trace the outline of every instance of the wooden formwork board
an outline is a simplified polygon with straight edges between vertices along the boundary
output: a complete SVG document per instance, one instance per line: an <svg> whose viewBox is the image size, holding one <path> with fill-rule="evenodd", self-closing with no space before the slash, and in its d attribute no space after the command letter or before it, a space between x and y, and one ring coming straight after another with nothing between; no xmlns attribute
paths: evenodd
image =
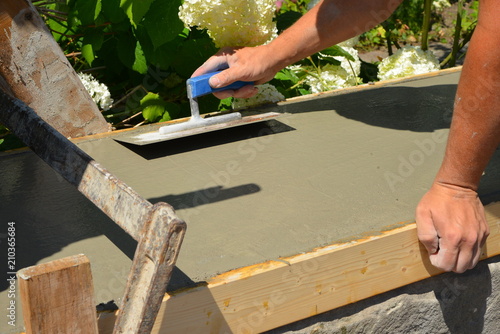
<svg viewBox="0 0 500 334"><path fill-rule="evenodd" d="M258 333L300 320L442 273L430 264L425 248L417 240L416 225L412 223L377 235L343 244L337 244L320 248L308 253L246 267L222 274L197 287L167 294L155 324L153 333ZM494 203L486 206L486 214L491 233L481 255L482 260L500 254L500 203ZM99 320L100 333L109 333L110 324L114 321L114 316L107 316Z"/></svg>

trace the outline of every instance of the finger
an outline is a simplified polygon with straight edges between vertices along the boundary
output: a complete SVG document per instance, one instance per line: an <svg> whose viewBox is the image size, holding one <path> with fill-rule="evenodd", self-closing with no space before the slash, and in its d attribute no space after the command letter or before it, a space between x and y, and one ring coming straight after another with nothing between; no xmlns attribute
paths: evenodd
<svg viewBox="0 0 500 334"><path fill-rule="evenodd" d="M213 93L216 97L220 99L224 99L229 97L242 98L249 98L257 94L258 92L258 88L252 85L247 85L237 90L226 90Z"/></svg>
<svg viewBox="0 0 500 334"><path fill-rule="evenodd" d="M226 57L222 56L212 56L203 64L197 69L193 72L193 73L191 77L201 76L200 75L217 71L228 68L228 63L227 65Z"/></svg>
<svg viewBox="0 0 500 334"><path fill-rule="evenodd" d="M417 207L416 218L418 238L425 247L429 254L433 254L437 252L439 248L439 242L438 233L435 227L433 219L431 213L427 210L423 210Z"/></svg>
<svg viewBox="0 0 500 334"><path fill-rule="evenodd" d="M209 81L209 85L214 88L219 88L227 86L236 81L237 81L232 74L233 71L230 69L228 69L210 77Z"/></svg>
<svg viewBox="0 0 500 334"><path fill-rule="evenodd" d="M457 255L456 265L454 266L456 267L451 270L457 273L462 273L471 268L474 267L477 262L475 263L474 264L475 258L476 253L477 255L477 251L474 250L478 248L476 247L471 248L467 247L462 247Z"/></svg>
<svg viewBox="0 0 500 334"><path fill-rule="evenodd" d="M252 85L246 85L239 89L234 91L233 97L238 98L249 98L256 95L258 92L258 88Z"/></svg>
<svg viewBox="0 0 500 334"><path fill-rule="evenodd" d="M476 221L478 222L478 230L473 238L471 233L468 234L470 239L466 240L461 246L461 250L458 258L456 272L462 272L466 270L474 268L478 263L482 253L482 249L489 234L489 226L487 223L484 211L480 209L475 212Z"/></svg>
<svg viewBox="0 0 500 334"><path fill-rule="evenodd" d="M437 253L429 255L430 260L433 266L448 272L457 270L458 249L454 248L450 248L447 244L445 239L439 239L439 248Z"/></svg>
<svg viewBox="0 0 500 334"><path fill-rule="evenodd" d="M234 92L234 90L223 90L225 91L214 92L213 95L219 99L225 99L233 96Z"/></svg>

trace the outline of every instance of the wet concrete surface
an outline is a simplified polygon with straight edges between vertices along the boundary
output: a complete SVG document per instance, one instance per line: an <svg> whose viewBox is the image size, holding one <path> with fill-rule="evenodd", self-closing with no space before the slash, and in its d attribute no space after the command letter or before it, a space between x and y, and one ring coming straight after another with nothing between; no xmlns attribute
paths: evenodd
<svg viewBox="0 0 500 334"><path fill-rule="evenodd" d="M316 247L375 234L401 222L412 222L416 205L431 183L442 159L459 72L386 86L376 86L291 101L270 108L286 113L275 120L142 147L117 142L110 137L78 142L78 146L152 203L164 201L172 205L189 225L169 290L185 287L231 269L309 251ZM0 233L0 263L6 267L6 223L16 222L16 269L83 252L91 259L97 303L114 299L119 303L136 245L133 240L31 152L0 155L0 220L3 227ZM498 200L500 155L496 154L483 179L480 192L486 202ZM7 306L7 281L0 282L0 310ZM0 332L12 329L0 322Z"/></svg>

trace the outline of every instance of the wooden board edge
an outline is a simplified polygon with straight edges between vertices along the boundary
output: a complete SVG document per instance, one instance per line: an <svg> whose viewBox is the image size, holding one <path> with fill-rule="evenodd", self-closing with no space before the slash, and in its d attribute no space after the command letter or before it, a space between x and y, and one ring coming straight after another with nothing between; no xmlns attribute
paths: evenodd
<svg viewBox="0 0 500 334"><path fill-rule="evenodd" d="M436 71L398 78L379 81L369 83L365 83L354 86L336 89L334 90L293 97L281 102L278 102L278 106L285 105L291 103L302 102L313 98L324 97L330 97L350 93L354 93L371 89L388 87L400 84L403 84L417 80L422 80L461 72L463 66L456 66L456 67L444 69Z"/></svg>
<svg viewBox="0 0 500 334"><path fill-rule="evenodd" d="M28 333L74 333L78 331L86 333L98 333L97 319L90 261L85 255L80 254L21 269L17 273L19 289L25 326Z"/></svg>
<svg viewBox="0 0 500 334"><path fill-rule="evenodd" d="M167 294L164 299L152 333L259 333L383 293L441 273L443 272L430 265L426 251L418 241L415 224L411 224L385 232L379 235L346 243L319 248L312 252L233 270L215 277L206 284L193 288ZM500 254L500 201L486 206L486 214L491 232L480 258L485 259ZM109 329L115 317L111 314L99 319L100 333L111 333Z"/></svg>

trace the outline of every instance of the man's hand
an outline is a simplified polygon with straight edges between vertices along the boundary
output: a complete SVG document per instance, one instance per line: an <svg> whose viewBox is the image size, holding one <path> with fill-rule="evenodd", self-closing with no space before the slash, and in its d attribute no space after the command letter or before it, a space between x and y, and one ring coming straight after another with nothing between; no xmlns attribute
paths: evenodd
<svg viewBox="0 0 500 334"><path fill-rule="evenodd" d="M452 271L460 273L472 268L478 263L482 248L489 234L489 227L485 219L484 208L475 191L465 188L436 182L421 200L416 210L416 217L418 236L429 253L430 260L433 265L446 271Z"/></svg>
<svg viewBox="0 0 500 334"><path fill-rule="evenodd" d="M222 72L211 77L209 83L214 88L224 87L236 81L252 81L257 85L262 84L272 79L281 68L272 68L272 56L268 55L268 51L266 46L261 46L257 47L231 48L228 47L221 49L218 53L211 57L200 67L194 72L192 76L198 76L207 73L222 70ZM227 90L215 93L213 94L220 99L223 99L231 96L239 98L248 98L254 95L258 92L257 88L251 85L247 85L237 90Z"/></svg>

